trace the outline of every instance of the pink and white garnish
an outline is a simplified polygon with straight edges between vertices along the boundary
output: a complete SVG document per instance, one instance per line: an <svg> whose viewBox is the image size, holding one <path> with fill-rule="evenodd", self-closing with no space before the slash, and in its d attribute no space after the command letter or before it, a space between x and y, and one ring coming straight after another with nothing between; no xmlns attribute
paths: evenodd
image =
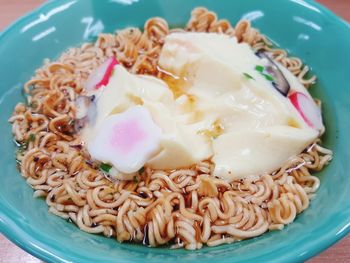
<svg viewBox="0 0 350 263"><path fill-rule="evenodd" d="M323 127L321 111L320 109L312 99L303 93L301 92L294 92L288 96L291 102L298 111L304 120L310 127L318 130L322 130Z"/></svg>
<svg viewBox="0 0 350 263"><path fill-rule="evenodd" d="M161 130L154 122L149 111L144 106L134 106L122 113L108 116L101 124L98 132L93 140L87 144L89 152L94 159L110 164L121 173L130 174L134 173L141 169L148 160L160 149Z"/></svg>
<svg viewBox="0 0 350 263"><path fill-rule="evenodd" d="M112 57L108 59L103 63L94 71L91 73L86 82L85 87L86 90L88 94L91 93L100 88L107 85L111 76L113 72L114 66L119 64L119 63L115 57Z"/></svg>

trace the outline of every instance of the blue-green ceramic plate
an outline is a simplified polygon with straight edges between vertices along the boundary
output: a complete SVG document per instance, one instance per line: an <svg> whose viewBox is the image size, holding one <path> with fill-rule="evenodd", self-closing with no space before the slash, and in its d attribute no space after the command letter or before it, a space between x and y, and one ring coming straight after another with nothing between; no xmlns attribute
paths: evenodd
<svg viewBox="0 0 350 263"><path fill-rule="evenodd" d="M309 0L242 0L238 1L220 0L173 0L169 1L153 0L86 0L82 1L61 0L50 2L18 21L1 34L0 39L0 173L0 231L19 246L36 256L46 261L63 262L198 262L232 262L237 261L268 262L281 262L302 261L315 255L346 235L350 229L350 45L350 29L349 25L323 7ZM171 25L183 25L188 19L192 8L201 5L213 10L222 18L227 18L233 23L244 17L252 20L253 25L258 28L280 46L289 50L293 55L301 57L319 77L318 85L313 89L314 94L324 101L324 116L327 127L327 132L323 142L336 153L332 162L320 175L322 184L310 208L299 216L294 223L288 226L282 231L267 233L260 237L228 245L210 248L206 247L198 251L172 250L165 248L150 248L129 244L119 244L115 240L85 233L73 225L47 212L45 201L32 198L32 190L21 177L16 168L11 128L7 121L16 103L21 100L21 87L33 74L36 68L40 67L44 58L54 59L66 49L94 39L101 31L110 32L130 26L142 26L145 20L153 16L161 16L167 19Z"/></svg>

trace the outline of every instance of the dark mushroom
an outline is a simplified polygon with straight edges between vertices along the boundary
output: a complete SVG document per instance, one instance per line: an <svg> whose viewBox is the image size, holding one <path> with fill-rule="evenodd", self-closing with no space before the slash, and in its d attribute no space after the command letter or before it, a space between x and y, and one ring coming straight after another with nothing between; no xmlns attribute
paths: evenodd
<svg viewBox="0 0 350 263"><path fill-rule="evenodd" d="M75 102L76 110L75 128L76 132L80 131L85 125L88 122L92 123L95 121L96 117L96 108L95 95L89 96L84 96L82 95L77 98Z"/></svg>
<svg viewBox="0 0 350 263"><path fill-rule="evenodd" d="M268 62L267 66L265 66L265 68L266 72L272 76L274 80L273 80L272 84L276 89L278 91L284 96L287 96L289 92L290 88L290 86L287 80L284 76L282 72L278 67L276 63L267 55L267 53L262 50L258 50L256 53L257 56L261 58L265 58Z"/></svg>
<svg viewBox="0 0 350 263"><path fill-rule="evenodd" d="M89 106L92 101L90 96L78 96L75 102L76 110L76 117L77 119L81 119L87 116Z"/></svg>

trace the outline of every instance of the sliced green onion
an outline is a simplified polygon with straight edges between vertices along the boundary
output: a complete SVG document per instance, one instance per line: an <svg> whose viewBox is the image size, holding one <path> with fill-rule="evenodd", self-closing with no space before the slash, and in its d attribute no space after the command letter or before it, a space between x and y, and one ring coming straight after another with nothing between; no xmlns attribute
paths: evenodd
<svg viewBox="0 0 350 263"><path fill-rule="evenodd" d="M27 150L28 146L28 142L26 141L22 143L21 143L18 149L18 153L22 154Z"/></svg>
<svg viewBox="0 0 350 263"><path fill-rule="evenodd" d="M34 134L30 134L27 140L24 141L18 145L18 149L17 152L21 154L23 154L28 148L30 142L34 142L35 140L35 136Z"/></svg>
<svg viewBox="0 0 350 263"><path fill-rule="evenodd" d="M145 170L145 168L143 166L138 172L138 174L142 174Z"/></svg>
<svg viewBox="0 0 350 263"><path fill-rule="evenodd" d="M256 72L257 71L262 74L265 78L266 79L269 81L274 81L274 79L271 75L264 73L265 69L264 66L258 65L255 67Z"/></svg>
<svg viewBox="0 0 350 263"><path fill-rule="evenodd" d="M245 72L242 74L248 79L254 79L251 75Z"/></svg>
<svg viewBox="0 0 350 263"><path fill-rule="evenodd" d="M267 74L263 74L263 75L266 79L270 81L274 81L274 79L271 75Z"/></svg>
<svg viewBox="0 0 350 263"><path fill-rule="evenodd" d="M103 170L103 171L108 173L112 167L111 165L105 163L101 163L100 165L100 169Z"/></svg>
<svg viewBox="0 0 350 263"><path fill-rule="evenodd" d="M255 70L262 73L264 70L264 66L258 65L255 67Z"/></svg>
<svg viewBox="0 0 350 263"><path fill-rule="evenodd" d="M35 135L34 134L30 134L28 140L30 142L34 142L35 140Z"/></svg>
<svg viewBox="0 0 350 263"><path fill-rule="evenodd" d="M29 107L35 109L39 106L38 105L36 102L31 102L30 104L29 102Z"/></svg>

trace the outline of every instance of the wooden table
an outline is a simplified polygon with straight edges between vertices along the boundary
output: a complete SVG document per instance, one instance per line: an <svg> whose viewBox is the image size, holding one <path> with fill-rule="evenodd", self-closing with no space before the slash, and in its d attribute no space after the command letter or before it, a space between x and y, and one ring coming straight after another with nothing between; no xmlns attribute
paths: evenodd
<svg viewBox="0 0 350 263"><path fill-rule="evenodd" d="M26 13L35 8L44 2L43 0L0 0L1 15L0 20L0 30L7 26L16 19ZM41 261L30 255L13 244L0 234L0 262L15 263L37 263ZM350 262L350 235L338 243L319 255L310 260L309 263L331 262L333 263ZM350 21L350 0L317 0L348 21Z"/></svg>

